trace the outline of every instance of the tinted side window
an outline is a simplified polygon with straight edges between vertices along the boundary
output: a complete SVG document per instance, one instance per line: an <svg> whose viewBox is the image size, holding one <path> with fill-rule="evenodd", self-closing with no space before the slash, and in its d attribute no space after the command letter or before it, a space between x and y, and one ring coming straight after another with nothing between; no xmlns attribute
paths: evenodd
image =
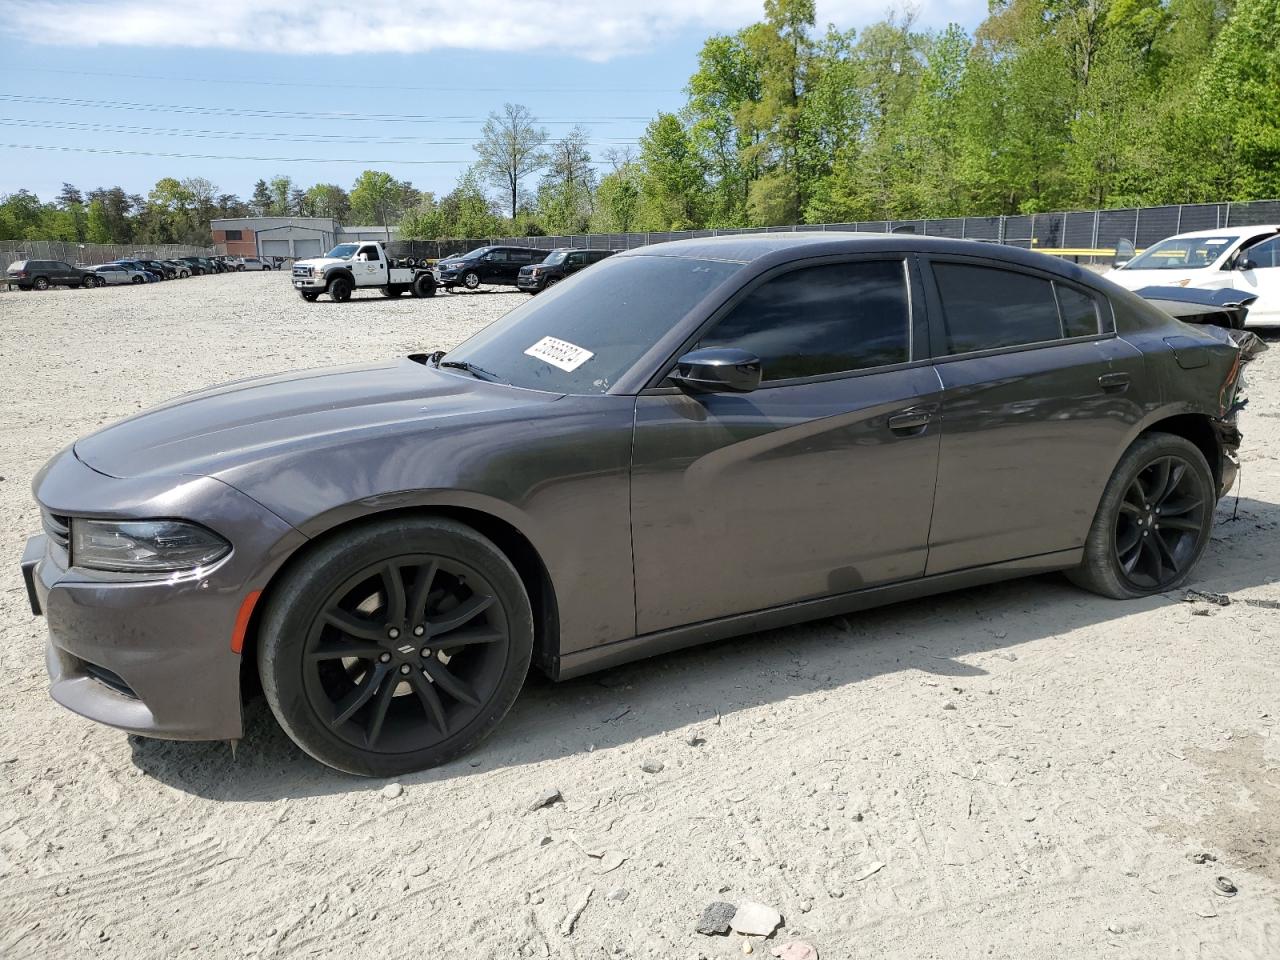
<svg viewBox="0 0 1280 960"><path fill-rule="evenodd" d="M492 262L508 262L509 256L507 251L503 249L495 249L488 254L488 259Z"/></svg>
<svg viewBox="0 0 1280 960"><path fill-rule="evenodd" d="M1058 283L1053 284L1061 317L1062 335L1066 338L1097 335L1100 331L1098 307L1096 300L1082 292Z"/></svg>
<svg viewBox="0 0 1280 960"><path fill-rule="evenodd" d="M1050 341L1062 338L1060 322L1052 285L1048 280L1000 269L963 264L934 262L933 269L942 303L946 353L954 354Z"/></svg>
<svg viewBox="0 0 1280 960"><path fill-rule="evenodd" d="M904 262L896 260L856 262L801 268L768 281L750 293L698 343L700 347L724 346L745 349L761 358L764 380L776 380L852 371L908 361L909 357L909 309Z"/></svg>
<svg viewBox="0 0 1280 960"><path fill-rule="evenodd" d="M1242 255L1255 263L1257 268L1264 269L1280 267L1280 238L1272 238L1247 249Z"/></svg>

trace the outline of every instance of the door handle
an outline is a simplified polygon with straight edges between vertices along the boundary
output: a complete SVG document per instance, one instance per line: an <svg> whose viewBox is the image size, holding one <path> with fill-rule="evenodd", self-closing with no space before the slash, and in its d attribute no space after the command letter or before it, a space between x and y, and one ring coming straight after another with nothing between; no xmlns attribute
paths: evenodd
<svg viewBox="0 0 1280 960"><path fill-rule="evenodd" d="M887 422L890 430L894 432L908 432L921 430L932 421L935 411L931 408L911 408L889 417Z"/></svg>
<svg viewBox="0 0 1280 960"><path fill-rule="evenodd" d="M1120 372L1105 373L1098 377L1098 383L1102 390L1113 392L1122 392L1128 388L1131 382L1131 378L1128 373Z"/></svg>

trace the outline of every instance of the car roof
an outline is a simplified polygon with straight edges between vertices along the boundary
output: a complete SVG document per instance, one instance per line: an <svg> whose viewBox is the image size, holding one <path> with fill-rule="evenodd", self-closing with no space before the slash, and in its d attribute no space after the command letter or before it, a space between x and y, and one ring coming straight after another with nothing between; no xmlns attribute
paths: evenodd
<svg viewBox="0 0 1280 960"><path fill-rule="evenodd" d="M831 255L884 252L889 253L913 252L940 255L978 256L1032 267L1074 277L1082 273L1079 267L1060 259L1014 246L976 241L922 236L914 234L831 231L788 231L725 235L665 242L620 252L619 257L644 256L665 256L717 260L746 264L766 258L776 262Z"/></svg>
<svg viewBox="0 0 1280 960"><path fill-rule="evenodd" d="M1235 226L1181 233L1164 239L1191 239L1203 237L1240 236L1270 232L1280 232L1280 225L1270 224L1262 224L1258 225L1251 225Z"/></svg>

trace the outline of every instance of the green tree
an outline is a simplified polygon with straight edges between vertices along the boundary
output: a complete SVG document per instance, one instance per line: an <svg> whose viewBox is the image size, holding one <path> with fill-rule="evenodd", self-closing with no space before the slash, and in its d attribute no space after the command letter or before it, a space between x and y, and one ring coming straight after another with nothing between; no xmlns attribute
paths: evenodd
<svg viewBox="0 0 1280 960"><path fill-rule="evenodd" d="M514 219L518 211L520 196L520 186L526 177L544 166L546 159L543 148L549 138L546 129L538 126L527 107L506 103L501 113L490 113L482 129L481 138L474 148L479 157L477 168L480 175L502 190L509 199L510 216Z"/></svg>
<svg viewBox="0 0 1280 960"><path fill-rule="evenodd" d="M314 185L307 190L305 196L305 205L309 216L328 217L345 223L350 213L350 201L347 192L336 184L319 183Z"/></svg>
<svg viewBox="0 0 1280 960"><path fill-rule="evenodd" d="M649 228L659 230L683 230L701 226L704 221L706 194L706 177L700 158L690 141L688 133L674 114L660 113L646 128L640 143L642 218Z"/></svg>
<svg viewBox="0 0 1280 960"><path fill-rule="evenodd" d="M112 242L110 223L104 202L101 198L94 198L89 203L87 215L86 240L92 243L108 243Z"/></svg>

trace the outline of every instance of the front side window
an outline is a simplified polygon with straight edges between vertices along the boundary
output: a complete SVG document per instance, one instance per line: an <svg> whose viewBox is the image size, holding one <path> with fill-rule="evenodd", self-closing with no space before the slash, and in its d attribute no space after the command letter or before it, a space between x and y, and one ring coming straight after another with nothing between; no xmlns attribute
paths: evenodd
<svg viewBox="0 0 1280 960"><path fill-rule="evenodd" d="M945 350L950 355L1051 341L1062 338L1061 325L1053 285L1046 279L996 268L956 263L934 262L932 266L942 304Z"/></svg>
<svg viewBox="0 0 1280 960"><path fill-rule="evenodd" d="M1248 248L1241 254L1253 263L1257 269L1266 269L1280 267L1280 237L1275 237Z"/></svg>
<svg viewBox="0 0 1280 960"><path fill-rule="evenodd" d="M373 246L363 247L360 252L367 261L380 261L380 256L377 247Z"/></svg>
<svg viewBox="0 0 1280 960"><path fill-rule="evenodd" d="M766 281L743 299L699 341L698 347L734 347L748 351L761 359L764 381L792 379L855 371L909 361L909 305L905 263L901 260L849 262L801 268Z"/></svg>

